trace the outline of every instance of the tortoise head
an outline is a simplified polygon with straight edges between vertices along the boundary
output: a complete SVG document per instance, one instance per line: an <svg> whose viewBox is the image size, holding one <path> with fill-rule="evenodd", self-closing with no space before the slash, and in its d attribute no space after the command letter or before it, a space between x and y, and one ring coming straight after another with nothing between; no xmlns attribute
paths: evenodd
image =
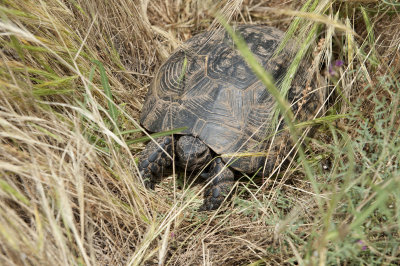
<svg viewBox="0 0 400 266"><path fill-rule="evenodd" d="M208 146L202 141L200 139L190 135L181 136L177 142L176 149L176 153L178 157L178 162L180 166L188 171L200 170L204 166L211 160L211 152Z"/></svg>

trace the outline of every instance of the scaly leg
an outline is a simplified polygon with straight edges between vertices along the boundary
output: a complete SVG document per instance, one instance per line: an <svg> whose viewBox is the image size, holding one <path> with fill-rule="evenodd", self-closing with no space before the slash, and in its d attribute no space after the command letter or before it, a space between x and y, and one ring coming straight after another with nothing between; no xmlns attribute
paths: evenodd
<svg viewBox="0 0 400 266"><path fill-rule="evenodd" d="M207 183L212 180L209 186L205 189L204 196L204 202L198 211L214 210L218 208L227 196L231 190L233 186L234 180L234 174L231 169L224 167L225 166L221 158L216 158L213 162L210 172L208 174L208 178Z"/></svg>
<svg viewBox="0 0 400 266"><path fill-rule="evenodd" d="M154 189L156 183L160 182L162 178L166 176L171 172L170 167L172 164L172 160L154 141L150 141L146 146L144 150L140 153L139 158L139 170L144 182L145 186L148 188ZM165 136L154 139L172 158L173 143L174 144L172 136Z"/></svg>

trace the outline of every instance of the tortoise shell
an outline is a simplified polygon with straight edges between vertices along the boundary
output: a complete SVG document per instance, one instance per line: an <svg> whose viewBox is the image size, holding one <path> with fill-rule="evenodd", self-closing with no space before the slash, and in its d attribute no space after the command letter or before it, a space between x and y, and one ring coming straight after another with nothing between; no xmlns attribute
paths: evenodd
<svg viewBox="0 0 400 266"><path fill-rule="evenodd" d="M271 127L272 111L275 101L255 75L239 53L234 47L234 43L228 34L213 34L209 31L195 36L188 40L183 47L174 52L158 71L148 92L140 117L140 122L148 131L157 132L183 127L188 128L180 134L190 134L199 138L217 154L226 154L263 152L269 149L270 142L266 137L267 133L271 133ZM278 85L289 67L293 53L292 45L288 45L277 57L274 53L284 37L284 32L269 26L239 26L236 30L244 39L251 50L265 69L273 76ZM267 156L238 156L230 166L237 170L248 173L254 173L264 165ZM287 95L293 99L302 93L297 91L292 87ZM295 79L303 78L297 74Z"/></svg>

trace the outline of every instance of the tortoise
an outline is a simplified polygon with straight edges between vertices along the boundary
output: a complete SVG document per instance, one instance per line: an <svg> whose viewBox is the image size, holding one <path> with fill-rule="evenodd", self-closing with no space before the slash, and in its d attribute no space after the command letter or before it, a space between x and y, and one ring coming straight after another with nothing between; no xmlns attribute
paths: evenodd
<svg viewBox="0 0 400 266"><path fill-rule="evenodd" d="M265 175L270 173L279 159L286 155L291 147L287 133L279 132L273 136L274 142L266 135L276 129L271 127L272 111L275 101L236 49L229 33L215 34L206 31L191 38L180 48L172 54L169 58L158 70L147 94L140 116L140 123L148 132L160 132L177 128L186 127L184 131L174 135L161 137L149 142L139 156L138 168L146 186L151 188L171 172L172 158L176 158L176 165L188 171L204 171L201 176L206 177L209 185L204 192L204 202L199 210L213 210L218 208L229 193L234 183L234 177L239 173ZM279 86L287 71L296 50L292 40L276 57L274 53L284 38L284 32L272 27L255 25L241 25L235 29L244 39L251 50L265 69L270 72ZM306 84L306 65L302 65L296 73L287 95L288 101L292 103L292 110L302 120L313 117L322 103L321 93L303 93L315 83ZM252 156L238 156L249 152ZM224 154L238 155L233 156L218 156ZM282 120L279 127L283 128Z"/></svg>

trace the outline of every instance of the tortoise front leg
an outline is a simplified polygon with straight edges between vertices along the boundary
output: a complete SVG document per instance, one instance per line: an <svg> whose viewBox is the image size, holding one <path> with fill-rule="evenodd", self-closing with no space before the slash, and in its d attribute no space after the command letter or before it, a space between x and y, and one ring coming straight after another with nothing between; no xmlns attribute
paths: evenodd
<svg viewBox="0 0 400 266"><path fill-rule="evenodd" d="M174 142L172 136L165 136L154 139L159 145L152 141L147 144L144 150L140 153L139 157L139 161L138 165L141 177L142 177L145 185L148 188L154 189L156 183L159 183L162 179L164 177L171 173L170 166L172 165L172 161L170 157L160 148L160 146L172 157L172 153Z"/></svg>
<svg viewBox="0 0 400 266"><path fill-rule="evenodd" d="M217 209L228 195L233 187L234 181L234 174L230 168L226 168L221 158L216 158L213 162L210 172L208 173L209 179L208 177L207 183L212 180L209 186L205 189L204 196L204 204L200 207L199 211L213 210Z"/></svg>

